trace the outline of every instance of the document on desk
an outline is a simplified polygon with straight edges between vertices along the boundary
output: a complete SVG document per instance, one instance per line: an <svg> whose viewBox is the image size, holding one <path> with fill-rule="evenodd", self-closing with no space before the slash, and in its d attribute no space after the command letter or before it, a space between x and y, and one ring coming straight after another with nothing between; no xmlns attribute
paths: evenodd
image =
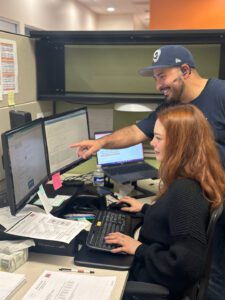
<svg viewBox="0 0 225 300"><path fill-rule="evenodd" d="M102 277L93 275L88 275L69 273L64 272L44 271L27 293L23 298L23 300L62 300L60 299L67 300L107 300L109 299L116 281L116 276L106 276Z"/></svg>
<svg viewBox="0 0 225 300"><path fill-rule="evenodd" d="M7 229L11 228L14 225L21 220L32 211L33 212L43 212L44 214L44 210L38 207L33 205L27 204L16 216L12 216L10 210L8 206L6 207L0 208L0 224Z"/></svg>
<svg viewBox="0 0 225 300"><path fill-rule="evenodd" d="M20 287L20 286L24 284L26 280L25 279L25 275L23 274L18 274L6 272L2 272L1 270L0 275L0 300L10 299L13 293L14 294Z"/></svg>
<svg viewBox="0 0 225 300"><path fill-rule="evenodd" d="M87 223L82 221L75 221L67 220L55 217L49 214L31 212L27 215L21 220L13 226L4 232L14 235L33 238L34 239L40 239L58 241L66 243L70 243L73 238L80 233L80 231L86 228Z"/></svg>

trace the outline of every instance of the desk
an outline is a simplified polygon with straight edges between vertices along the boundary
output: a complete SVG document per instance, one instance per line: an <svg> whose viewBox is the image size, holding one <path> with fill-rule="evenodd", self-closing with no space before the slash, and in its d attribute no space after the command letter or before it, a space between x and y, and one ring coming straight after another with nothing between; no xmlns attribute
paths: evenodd
<svg viewBox="0 0 225 300"><path fill-rule="evenodd" d="M15 273L21 273L26 275L26 282L16 293L12 298L12 300L21 300L24 295L42 273L44 270L48 270L57 271L61 267L76 268L73 263L73 257L64 256L60 256L47 254L36 253L30 252L29 255L28 261L15 271ZM128 271L116 271L112 270L100 269L90 268L95 271L95 275L100 276L116 276L116 282L113 290L111 296L110 300L118 300L122 298L123 293L124 289L127 279L128 275Z"/></svg>
<svg viewBox="0 0 225 300"><path fill-rule="evenodd" d="M57 271L61 267L75 268L73 261L73 257L65 256L61 256L48 254L29 252L29 257L26 263L16 270L16 273L22 273L26 275L26 282L16 293L12 298L12 300L21 300L24 295L42 273L44 270L48 270ZM123 293L126 283L128 276L128 271L119 271L103 269L98 269L90 268L95 271L95 275L100 276L116 276L116 283L112 292L110 300L118 300L122 298ZM147 180L141 182L145 188L153 188L151 181ZM150 204L153 198L154 197L147 197L139 200Z"/></svg>

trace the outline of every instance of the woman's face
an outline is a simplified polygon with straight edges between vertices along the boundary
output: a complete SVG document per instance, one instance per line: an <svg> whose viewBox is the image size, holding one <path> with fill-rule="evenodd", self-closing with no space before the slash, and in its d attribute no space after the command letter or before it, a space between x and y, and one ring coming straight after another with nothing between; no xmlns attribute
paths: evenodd
<svg viewBox="0 0 225 300"><path fill-rule="evenodd" d="M166 135L165 129L161 122L157 119L156 124L155 122L154 133L154 137L150 143L153 146L156 157L157 160L161 162L163 160L165 151Z"/></svg>

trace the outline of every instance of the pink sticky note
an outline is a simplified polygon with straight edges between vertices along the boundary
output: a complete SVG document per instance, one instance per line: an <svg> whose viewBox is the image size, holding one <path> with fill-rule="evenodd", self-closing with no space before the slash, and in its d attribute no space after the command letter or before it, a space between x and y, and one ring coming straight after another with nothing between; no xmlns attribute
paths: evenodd
<svg viewBox="0 0 225 300"><path fill-rule="evenodd" d="M56 190L62 187L62 182L60 176L60 172L58 172L52 175L52 181L54 189Z"/></svg>

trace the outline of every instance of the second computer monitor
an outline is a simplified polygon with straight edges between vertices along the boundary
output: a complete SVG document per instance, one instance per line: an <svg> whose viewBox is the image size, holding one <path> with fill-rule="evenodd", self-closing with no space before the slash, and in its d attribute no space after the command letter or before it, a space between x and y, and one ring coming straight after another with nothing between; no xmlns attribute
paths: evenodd
<svg viewBox="0 0 225 300"><path fill-rule="evenodd" d="M76 149L70 147L71 144L84 140L89 139L89 127L87 109L85 108L74 110L63 113L47 118L44 120L46 136L48 151L50 170L51 174L58 172L62 173L67 171L72 168L78 165L81 161L77 154Z"/></svg>

